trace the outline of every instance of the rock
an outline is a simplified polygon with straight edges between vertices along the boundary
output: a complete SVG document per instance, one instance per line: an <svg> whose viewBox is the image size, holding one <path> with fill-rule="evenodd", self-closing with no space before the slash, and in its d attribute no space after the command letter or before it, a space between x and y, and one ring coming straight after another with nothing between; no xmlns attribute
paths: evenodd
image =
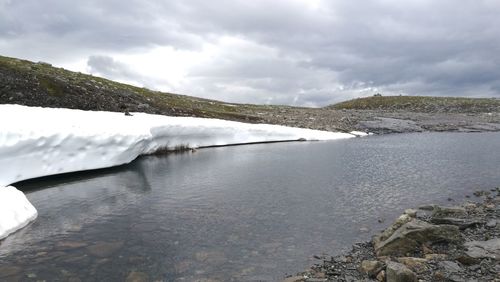
<svg viewBox="0 0 500 282"><path fill-rule="evenodd" d="M200 251L195 254L195 257L197 261L201 262L215 265L219 265L224 264L227 260L224 253L219 251Z"/></svg>
<svg viewBox="0 0 500 282"><path fill-rule="evenodd" d="M301 282L305 281L305 278L302 276L293 276L291 277L286 278L281 282Z"/></svg>
<svg viewBox="0 0 500 282"><path fill-rule="evenodd" d="M406 223L396 230L385 240L380 240L380 237L375 237L373 241L377 256L392 255L404 255L415 251L424 243L431 243L440 241L451 242L460 242L462 239L458 227L451 225L434 225L414 218L411 222ZM384 231L384 235L388 234Z"/></svg>
<svg viewBox="0 0 500 282"><path fill-rule="evenodd" d="M115 253L124 245L124 241L117 241L115 242L98 242L95 244L87 247L88 252L93 255L99 257L108 257Z"/></svg>
<svg viewBox="0 0 500 282"><path fill-rule="evenodd" d="M434 280L432 281L445 281L446 278L445 277L443 273L438 271L435 271L433 277L434 275Z"/></svg>
<svg viewBox="0 0 500 282"><path fill-rule="evenodd" d="M369 228L365 227L361 227L360 229L359 227L359 231L364 233L369 232Z"/></svg>
<svg viewBox="0 0 500 282"><path fill-rule="evenodd" d="M405 214L411 217L415 218L417 214L417 210L413 209L407 209L404 211L404 215Z"/></svg>
<svg viewBox="0 0 500 282"><path fill-rule="evenodd" d="M380 234L374 237L373 240L375 246L380 243L386 240L398 229L405 224L411 221L412 219L411 217L405 214L403 214L390 226L387 228Z"/></svg>
<svg viewBox="0 0 500 282"><path fill-rule="evenodd" d="M57 243L56 248L60 250L64 250L80 248L87 246L87 243L83 242L71 241L63 241Z"/></svg>
<svg viewBox="0 0 500 282"><path fill-rule="evenodd" d="M387 261L386 274L387 282L418 282L417 277L415 273L414 273L404 265L400 263L394 262L389 261L388 263Z"/></svg>
<svg viewBox="0 0 500 282"><path fill-rule="evenodd" d="M384 267L384 264L382 262L375 260L363 260L361 263L360 267L360 271L363 273L367 274L370 277L375 277L380 270Z"/></svg>
<svg viewBox="0 0 500 282"><path fill-rule="evenodd" d="M385 281L386 274L384 270L383 270L381 271L380 271L376 277L377 281L383 282L384 281Z"/></svg>
<svg viewBox="0 0 500 282"><path fill-rule="evenodd" d="M460 266L456 263L452 261L442 261L437 264L441 267L444 268L445 271L449 273L454 273L459 272L462 270Z"/></svg>
<svg viewBox="0 0 500 282"><path fill-rule="evenodd" d="M474 241L465 243L464 245L467 249L466 254L473 258L491 258L496 260L500 260L500 238L496 238L486 241Z"/></svg>
<svg viewBox="0 0 500 282"><path fill-rule="evenodd" d="M423 272L427 270L427 265L426 267L427 260L423 258L407 257L400 257L396 259L397 261L403 264L413 271L417 273L419 273Z"/></svg>
<svg viewBox="0 0 500 282"><path fill-rule="evenodd" d="M457 217L461 217L466 215L466 209L463 207L457 207L459 206L451 207L447 207L435 206L433 210L432 217L434 218Z"/></svg>
<svg viewBox="0 0 500 282"><path fill-rule="evenodd" d="M492 228L496 227L497 223L497 220L493 219L491 220L490 220L486 223L486 227L491 228Z"/></svg>
<svg viewBox="0 0 500 282"><path fill-rule="evenodd" d="M423 253L427 255L428 254L433 254L434 252L431 247L424 243L423 245L422 243L421 249Z"/></svg>
<svg viewBox="0 0 500 282"><path fill-rule="evenodd" d="M471 266L469 265L474 265L480 263L480 260L476 258L473 258L467 255L461 255L457 257L456 256L456 261L460 262L462 265Z"/></svg>
<svg viewBox="0 0 500 282"><path fill-rule="evenodd" d="M427 260L442 260L447 259L448 255L446 254L427 254L423 257Z"/></svg>
<svg viewBox="0 0 500 282"><path fill-rule="evenodd" d="M0 277L6 277L15 275L20 273L23 270L19 267L15 266L11 266L5 265L7 266L0 266Z"/></svg>
<svg viewBox="0 0 500 282"><path fill-rule="evenodd" d="M194 262L189 260L184 260L175 264L174 268L176 273L179 274L181 274L187 272L192 266Z"/></svg>
<svg viewBox="0 0 500 282"><path fill-rule="evenodd" d="M430 221L435 224L445 224L458 226L461 230L475 226L480 224L482 223L478 220L472 219L464 219L448 217L449 218L437 218L433 217Z"/></svg>
<svg viewBox="0 0 500 282"><path fill-rule="evenodd" d="M477 280L466 280L463 278L462 278L460 274L453 274L448 276L448 280L454 282L477 282Z"/></svg>
<svg viewBox="0 0 500 282"><path fill-rule="evenodd" d="M138 272L132 271L134 272L129 273L125 281L128 282L145 282L149 281L149 279L148 275L142 272Z"/></svg>
<svg viewBox="0 0 500 282"><path fill-rule="evenodd" d="M437 205L423 205L425 206L420 206L418 209L426 211L433 211Z"/></svg>

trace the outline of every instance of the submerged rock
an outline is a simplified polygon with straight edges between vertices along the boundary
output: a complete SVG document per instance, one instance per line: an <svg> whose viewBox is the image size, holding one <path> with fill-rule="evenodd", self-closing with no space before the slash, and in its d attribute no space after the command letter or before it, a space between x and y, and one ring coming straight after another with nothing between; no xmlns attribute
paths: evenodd
<svg viewBox="0 0 500 282"><path fill-rule="evenodd" d="M6 265L8 266L0 266L0 278L11 276L18 274L22 271L22 268L15 266L10 266Z"/></svg>
<svg viewBox="0 0 500 282"><path fill-rule="evenodd" d="M149 278L147 274L142 272L138 272L132 271L134 272L129 273L125 281L128 282L145 282L149 281Z"/></svg>
<svg viewBox="0 0 500 282"><path fill-rule="evenodd" d="M121 249L125 242L121 241L118 241L114 242L98 242L86 248L91 255L93 255L97 257L108 257L112 255Z"/></svg>

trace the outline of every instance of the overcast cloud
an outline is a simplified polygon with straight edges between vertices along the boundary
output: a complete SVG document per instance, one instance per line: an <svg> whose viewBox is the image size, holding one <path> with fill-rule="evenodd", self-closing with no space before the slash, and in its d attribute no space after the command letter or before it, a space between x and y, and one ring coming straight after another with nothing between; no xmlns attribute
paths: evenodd
<svg viewBox="0 0 500 282"><path fill-rule="evenodd" d="M214 0L210 1L194 0L163 1L159 0L93 0L76 2L61 0L0 0L0 54L37 61L44 61L73 70L86 72L112 79L160 90L234 102L287 104L294 105L321 106L355 97L371 95L378 92L386 94L468 96L473 97L500 97L500 1L492 0L405 0L354 1L288 0Z"/></svg>

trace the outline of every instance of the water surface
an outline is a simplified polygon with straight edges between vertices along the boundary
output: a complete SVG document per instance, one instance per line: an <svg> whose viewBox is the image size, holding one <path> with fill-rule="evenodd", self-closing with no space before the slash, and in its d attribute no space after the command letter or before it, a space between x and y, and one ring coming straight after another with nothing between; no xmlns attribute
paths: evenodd
<svg viewBox="0 0 500 282"><path fill-rule="evenodd" d="M448 198L461 201L475 190L497 187L500 183L500 133L463 134L459 133L427 133L380 136L327 142L284 143L203 149L196 152L156 157L143 157L129 165L107 170L45 178L19 184L39 212L39 217L33 224L9 237L0 243L0 267L15 267L11 278L29 281L43 280L52 281L121 281L133 273L151 280L178 281L277 281L286 274L301 271L315 262L313 255L338 254L349 249L353 242L369 239L372 234L390 223L403 209L429 203L448 203Z"/></svg>

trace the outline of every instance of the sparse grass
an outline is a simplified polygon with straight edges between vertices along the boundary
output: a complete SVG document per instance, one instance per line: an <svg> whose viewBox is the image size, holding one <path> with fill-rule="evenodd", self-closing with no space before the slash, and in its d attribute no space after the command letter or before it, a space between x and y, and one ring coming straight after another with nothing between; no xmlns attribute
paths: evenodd
<svg viewBox="0 0 500 282"><path fill-rule="evenodd" d="M52 96L59 97L63 96L65 93L62 85L58 83L52 79L47 77L43 77L39 78L39 80L40 85L46 90L48 94Z"/></svg>

